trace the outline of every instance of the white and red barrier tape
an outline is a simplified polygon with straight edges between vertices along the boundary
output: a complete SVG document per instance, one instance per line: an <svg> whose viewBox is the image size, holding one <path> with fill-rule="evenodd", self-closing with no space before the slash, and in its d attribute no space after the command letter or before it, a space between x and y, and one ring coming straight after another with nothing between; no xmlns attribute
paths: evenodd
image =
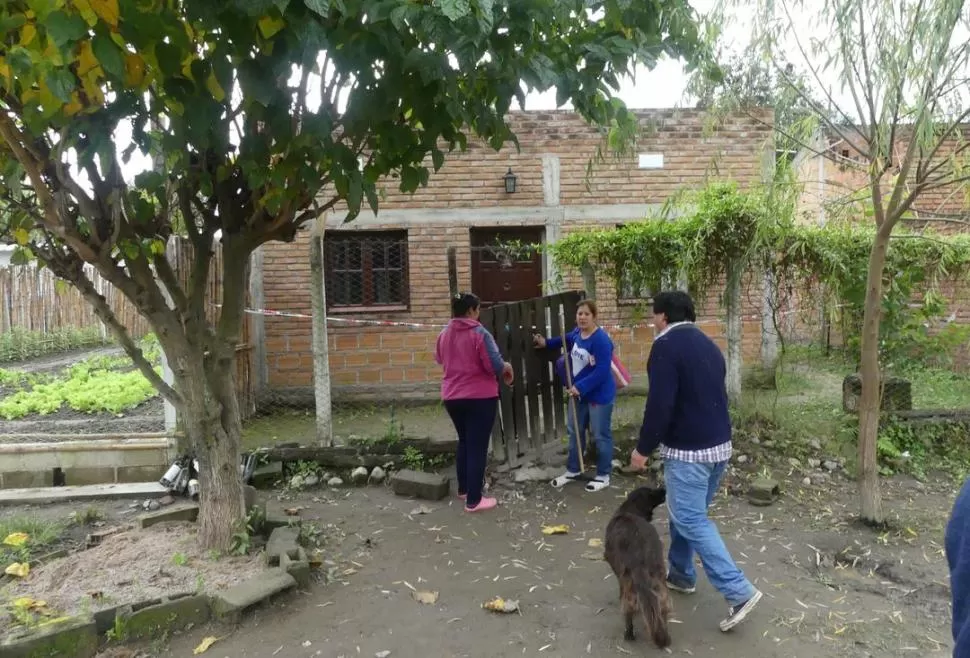
<svg viewBox="0 0 970 658"><path fill-rule="evenodd" d="M363 326L399 327L419 329L442 329L447 325L443 324L408 322L352 318L337 316L328 316L326 322ZM245 313L270 317L282 317L304 319L314 319L312 314L256 308L246 308ZM607 331L629 330L649 328L654 328L654 323L638 323L630 325L600 325ZM726 324L726 321L718 319L702 319L697 324ZM742 321L761 320L761 315L742 316ZM783 316L795 315L799 310L792 310L779 314Z"/></svg>

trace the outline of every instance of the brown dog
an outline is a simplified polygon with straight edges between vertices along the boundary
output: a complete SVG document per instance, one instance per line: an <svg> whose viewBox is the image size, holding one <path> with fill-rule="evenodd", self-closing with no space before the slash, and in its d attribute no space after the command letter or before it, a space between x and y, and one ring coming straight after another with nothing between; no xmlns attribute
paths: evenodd
<svg viewBox="0 0 970 658"><path fill-rule="evenodd" d="M605 555L619 582L621 604L625 622L625 640L635 640L633 625L634 615L639 611L654 642L660 648L667 648L671 642L668 625L671 608L666 580L666 568L663 543L657 531L651 523L654 509L665 502L665 489L645 486L635 489L619 507L607 526L605 542Z"/></svg>

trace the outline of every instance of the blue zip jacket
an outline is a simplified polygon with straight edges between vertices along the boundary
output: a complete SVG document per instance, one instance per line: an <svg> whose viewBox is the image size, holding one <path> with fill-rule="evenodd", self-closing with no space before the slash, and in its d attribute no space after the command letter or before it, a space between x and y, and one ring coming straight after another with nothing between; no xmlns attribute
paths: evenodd
<svg viewBox="0 0 970 658"><path fill-rule="evenodd" d="M573 384L579 392L581 401L594 404L613 404L616 396L616 386L612 373L613 343L606 331L599 327L587 338L583 338L578 327L566 335L567 349L571 358L570 365L572 370ZM546 339L547 349L561 350L563 338L555 337Z"/></svg>
<svg viewBox="0 0 970 658"><path fill-rule="evenodd" d="M970 658L970 478L964 484L956 499L945 533L945 551L950 573L952 608L952 632L954 640L953 658Z"/></svg>

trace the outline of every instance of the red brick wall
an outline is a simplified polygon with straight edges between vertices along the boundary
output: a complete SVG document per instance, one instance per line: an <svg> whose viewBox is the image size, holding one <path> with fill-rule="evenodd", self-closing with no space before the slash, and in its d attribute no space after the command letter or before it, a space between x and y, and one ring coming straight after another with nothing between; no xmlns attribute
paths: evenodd
<svg viewBox="0 0 970 658"><path fill-rule="evenodd" d="M642 113L645 134L637 148L640 153L664 153L664 169L638 170L636 157L596 165L587 190L586 168L602 137L571 112L515 113L511 120L520 142L521 153L510 146L498 153L477 144L447 158L443 169L413 196L402 195L389 183L380 209L474 209L502 207L551 211L556 208L544 205L542 157L558 155L561 207L661 203L683 188L698 188L713 174L748 186L761 180L764 147L770 147L770 132L763 123L741 116L723 121L719 129L711 133L702 112L686 110L662 110ZM406 328L363 326L330 321L330 364L336 396L356 394L390 398L402 395L435 393L441 374L431 355L439 328ZM472 227L544 225L544 218L471 224L457 216L453 221L438 214L433 221L371 218L366 224L330 225L327 230L408 229L410 308L406 311L360 314L329 313L336 318L443 325L450 315L446 249L456 247L460 288L471 288L469 232ZM263 269L264 307L309 315L309 230L302 231L293 244L272 243L264 246ZM269 389L312 387L311 320L268 316L264 321ZM652 336L652 328L611 330L621 356L634 375L643 374ZM756 358L760 347L760 285L754 282L745 293L744 353L747 359ZM599 280L596 292L603 324L629 326L637 322L633 307L618 306L612 281ZM723 315L716 291L699 305L705 328L723 344ZM562 233L616 225L614 220L597 221L594 208L583 221L563 223ZM502 177L510 166L518 177L516 194L505 194ZM565 290L582 288L578 273L565 273Z"/></svg>

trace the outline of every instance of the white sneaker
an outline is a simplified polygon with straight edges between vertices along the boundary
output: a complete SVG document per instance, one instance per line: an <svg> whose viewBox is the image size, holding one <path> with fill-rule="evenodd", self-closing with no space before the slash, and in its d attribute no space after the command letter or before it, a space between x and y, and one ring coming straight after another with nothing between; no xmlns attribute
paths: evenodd
<svg viewBox="0 0 970 658"><path fill-rule="evenodd" d="M753 610L761 599L763 595L759 590L755 590L755 593L744 603L730 608L730 612L728 617L721 621L719 625L722 632L729 631L744 621Z"/></svg>

